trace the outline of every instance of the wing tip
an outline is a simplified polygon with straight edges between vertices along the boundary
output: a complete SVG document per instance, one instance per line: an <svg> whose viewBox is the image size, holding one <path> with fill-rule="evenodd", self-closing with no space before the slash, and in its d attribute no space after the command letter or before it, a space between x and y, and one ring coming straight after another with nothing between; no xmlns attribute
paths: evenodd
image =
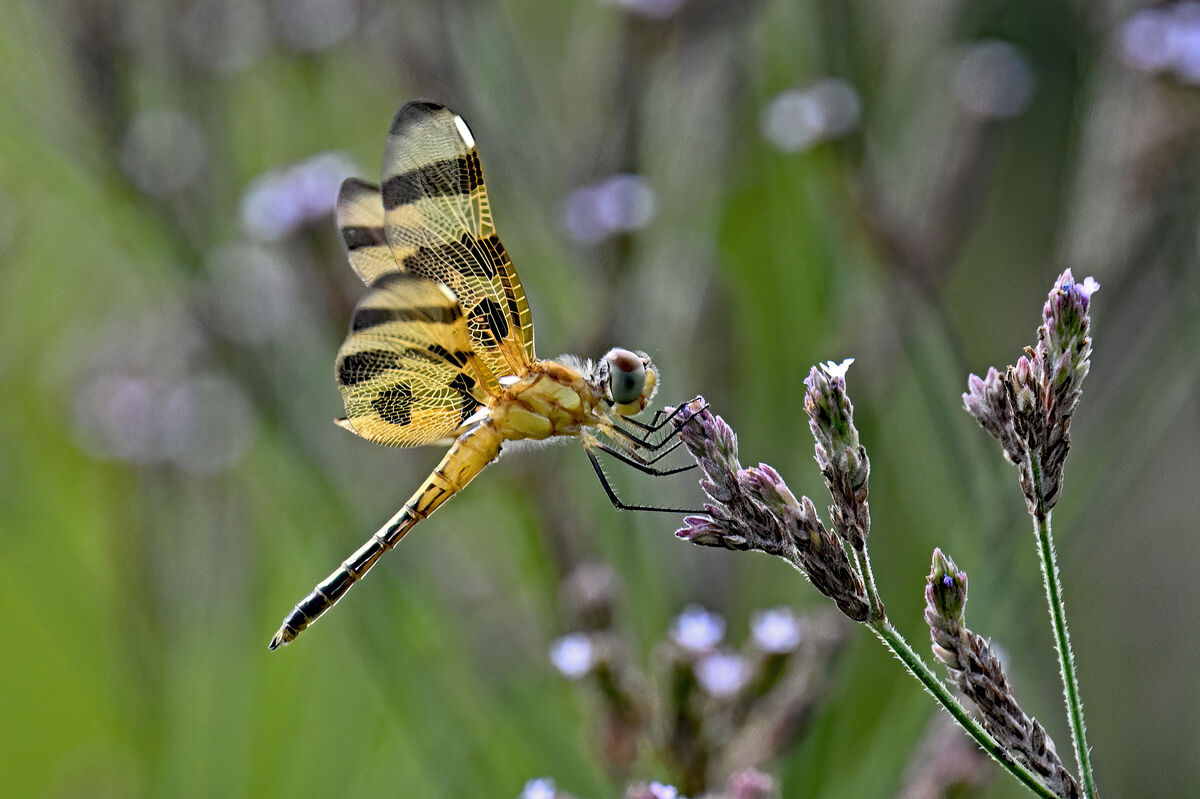
<svg viewBox="0 0 1200 799"><path fill-rule="evenodd" d="M422 120L447 110L445 106L436 102L421 100L414 100L407 103L399 109L392 122L389 133L394 136L401 135Z"/></svg>

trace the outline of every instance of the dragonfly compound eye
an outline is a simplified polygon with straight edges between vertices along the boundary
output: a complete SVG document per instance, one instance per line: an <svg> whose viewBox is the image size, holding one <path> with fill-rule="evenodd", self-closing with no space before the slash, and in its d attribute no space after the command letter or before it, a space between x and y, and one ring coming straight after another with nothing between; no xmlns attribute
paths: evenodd
<svg viewBox="0 0 1200 799"><path fill-rule="evenodd" d="M625 349L613 349L604 357L608 367L609 388L613 402L619 407L639 402L646 385L646 368L644 362L637 354Z"/></svg>

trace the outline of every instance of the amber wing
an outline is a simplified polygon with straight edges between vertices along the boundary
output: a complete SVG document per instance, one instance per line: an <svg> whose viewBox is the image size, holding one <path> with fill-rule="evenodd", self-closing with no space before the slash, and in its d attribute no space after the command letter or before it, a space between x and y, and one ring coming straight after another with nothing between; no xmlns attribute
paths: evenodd
<svg viewBox="0 0 1200 799"><path fill-rule="evenodd" d="M453 291L463 309L472 346L488 370L498 377L522 374L535 357L531 315L520 281L495 230L479 158L472 135L460 116L437 104L416 102L405 105L396 115L388 137L381 189L359 180L346 181L339 198L338 219L353 267L367 284L392 271L402 271L441 282Z"/></svg>
<svg viewBox="0 0 1200 799"><path fill-rule="evenodd" d="M478 379L482 368L472 350L466 321L456 297L443 284L411 274L395 272L380 277L355 309L349 333L336 358L336 379L345 404L347 417L344 425L359 435L384 445L409 446L440 442L458 432L488 398L489 390Z"/></svg>

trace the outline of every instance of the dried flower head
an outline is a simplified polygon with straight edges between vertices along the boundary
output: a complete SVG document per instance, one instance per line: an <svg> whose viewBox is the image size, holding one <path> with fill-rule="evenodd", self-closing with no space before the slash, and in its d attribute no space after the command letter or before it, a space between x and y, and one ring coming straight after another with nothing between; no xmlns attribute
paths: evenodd
<svg viewBox="0 0 1200 799"><path fill-rule="evenodd" d="M1091 276L1076 284L1069 268L1058 278L1043 309L1043 323L1038 332L1038 342L1002 374L991 368L984 379L971 374L963 399L966 410L991 434L1000 441L1008 459L1018 467L1022 488L1031 512L1046 513L1055 505L1061 493L1063 469L1070 443L1069 434L1070 422L1081 393L1081 384L1089 369L1091 349L1089 309L1091 296L1100 286Z"/></svg>
<svg viewBox="0 0 1200 799"><path fill-rule="evenodd" d="M727 424L704 407L703 400L697 399L677 420L684 443L696 459L703 474L700 484L712 501L705 504L705 514L688 516L675 536L696 544L740 550L757 550L784 558L805 574L821 592L833 599L845 614L859 622L868 618L869 609L862 577L850 562L838 536L826 530L808 497L797 499L774 469L764 464L743 470L737 460L736 437ZM865 464L865 453L859 462Z"/></svg>
<svg viewBox="0 0 1200 799"><path fill-rule="evenodd" d="M1049 788L1062 797L1079 797L1079 787L1060 759L1043 727L1021 709L1008 683L1001 663L990 643L965 627L964 612L967 596L967 575L939 550L934 550L931 572L927 580L925 618L930 627L933 653L946 667L951 679L965 696L975 705L988 732L1020 762L1040 777Z"/></svg>
<svg viewBox="0 0 1200 799"><path fill-rule="evenodd" d="M864 550L870 526L870 518L867 500L869 469L869 461L853 421L853 407L846 392L845 376L854 358L849 358L839 363L829 362L813 367L805 381L807 388L804 401L805 409L810 419L809 425L815 440L815 457L828 486L834 503L829 508L833 527L840 536L860 552Z"/></svg>

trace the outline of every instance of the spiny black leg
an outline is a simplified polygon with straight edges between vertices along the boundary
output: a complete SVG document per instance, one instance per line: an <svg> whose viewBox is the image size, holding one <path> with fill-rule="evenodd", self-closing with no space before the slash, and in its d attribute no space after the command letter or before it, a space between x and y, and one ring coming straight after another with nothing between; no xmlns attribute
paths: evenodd
<svg viewBox="0 0 1200 799"><path fill-rule="evenodd" d="M619 435L623 441L637 448L645 450L654 451L662 447L674 437L672 436L665 436L662 441L654 442L648 437L641 437L634 433L619 426L619 422L613 422L610 426L613 432ZM618 421L630 421L627 419L622 419ZM616 439L615 434L612 438Z"/></svg>
<svg viewBox="0 0 1200 799"><path fill-rule="evenodd" d="M639 452L639 448L630 445L615 435L608 436L629 455L640 463L646 465L654 464L670 454L684 443L682 439L676 437L671 445L664 450L658 452L652 457L648 457ZM650 452L656 451L651 447L641 447L640 449ZM618 429L613 432L624 434L625 432ZM672 441L669 437L667 441ZM668 443L664 440L663 444Z"/></svg>
<svg viewBox="0 0 1200 799"><path fill-rule="evenodd" d="M630 466L645 474L656 476L668 476L688 471L697 467L696 463L685 466L665 470L652 468L651 464L658 460L639 460L635 457L631 457L604 443L596 441L594 446L625 464Z"/></svg>
<svg viewBox="0 0 1200 799"><path fill-rule="evenodd" d="M620 439L619 443L628 444L633 448L652 452L659 450L671 442L671 450L682 440L677 436L678 430L674 431L663 436L661 440L656 442L651 440L650 436L642 437L620 426L620 421L631 421L627 419L618 418L607 426L616 435L609 435L615 440ZM683 429L682 424L678 429Z"/></svg>
<svg viewBox="0 0 1200 799"><path fill-rule="evenodd" d="M623 502L616 494L612 488L591 446L585 440L585 451L610 501L619 510L644 511L678 514L691 514L704 512L691 509L665 508L652 506L630 505Z"/></svg>
<svg viewBox="0 0 1200 799"><path fill-rule="evenodd" d="M675 407L665 418L660 419L665 412L665 409L657 409L650 423L644 423L628 417L623 417L624 421L628 422L648 433L656 432L661 429L688 406L691 401ZM707 409L707 402L704 407L700 410ZM692 401L701 398L696 396Z"/></svg>

